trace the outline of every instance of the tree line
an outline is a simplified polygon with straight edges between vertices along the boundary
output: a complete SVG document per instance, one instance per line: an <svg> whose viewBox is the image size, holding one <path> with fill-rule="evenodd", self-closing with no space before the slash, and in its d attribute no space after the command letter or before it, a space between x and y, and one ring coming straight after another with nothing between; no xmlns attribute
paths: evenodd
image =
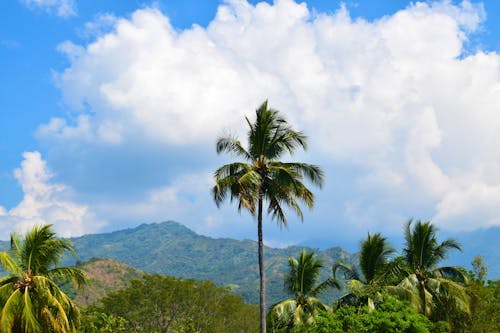
<svg viewBox="0 0 500 333"><path fill-rule="evenodd" d="M380 233L370 234L361 241L359 263L357 267L340 262L333 265L331 277L319 283L319 271L323 266L322 261L304 250L298 258L289 258L289 272L285 277L285 288L292 297L273 305L267 316L267 328L272 332L426 332L500 332L500 291L498 281L485 282L486 268L480 257L475 258L472 272L458 266L438 266L451 249L461 250L460 244L451 238L439 243L437 236L437 230L430 222L410 221L405 225L405 246L399 256ZM317 296L328 288L344 289L344 295L328 304L321 302Z"/></svg>
<svg viewBox="0 0 500 333"><path fill-rule="evenodd" d="M266 329L273 333L338 332L415 332L424 333L459 332L500 332L500 281L485 281L486 267L480 257L476 257L469 272L462 267L438 266L448 251L461 248L455 240L438 241L435 227L429 222L409 221L405 229L405 246L399 256L380 233L370 234L361 242L358 266L352 266L338 261L331 268L331 277L319 282L323 262L312 252L302 251L299 256L289 258L288 271L284 278L284 286L291 297L273 305L266 311ZM210 281L200 281L149 274L140 279L132 280L126 288L108 294L96 305L81 309L59 287L69 281L82 288L87 280L85 272L79 268L56 266L64 252L73 250L70 241L57 238L50 225L35 227L24 235L12 234L10 251L0 253L2 266L9 274L0 279L0 332L77 332L86 333L109 332L232 332L247 333L259 331L259 307L244 302L242 298L231 293L228 288L218 287ZM344 291L340 298L325 302L317 296L331 287Z"/></svg>

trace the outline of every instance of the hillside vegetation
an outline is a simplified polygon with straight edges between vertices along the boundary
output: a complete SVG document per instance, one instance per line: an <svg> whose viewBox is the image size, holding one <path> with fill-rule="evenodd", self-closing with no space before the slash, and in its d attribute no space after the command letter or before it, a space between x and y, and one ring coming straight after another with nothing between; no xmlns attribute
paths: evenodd
<svg viewBox="0 0 500 333"><path fill-rule="evenodd" d="M88 235L71 239L77 252L77 258L67 258L69 264L76 261L87 261L93 258L107 258L119 261L148 273L154 273L183 278L191 278L199 280L210 280L220 286L230 286L233 292L244 297L247 302L258 303L258 269L255 254L257 250L256 242L248 240L240 241L226 238L216 239L199 235L178 223L171 221L154 224L144 224L135 228L103 234ZM293 246L284 249L266 248L266 271L267 272L269 305L285 297L283 286L283 277L289 257L297 255L303 248ZM337 247L317 252L318 256L325 261L325 267L331 267L333 263L342 260L349 263L356 260L356 256ZM331 274L331 269L325 269L322 274L326 275Z"/></svg>

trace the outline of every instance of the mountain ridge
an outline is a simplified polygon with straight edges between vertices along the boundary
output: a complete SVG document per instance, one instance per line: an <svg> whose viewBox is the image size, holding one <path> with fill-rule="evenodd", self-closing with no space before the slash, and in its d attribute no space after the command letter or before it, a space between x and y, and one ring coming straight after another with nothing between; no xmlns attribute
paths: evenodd
<svg viewBox="0 0 500 333"><path fill-rule="evenodd" d="M206 279L214 281L218 286L230 286L233 292L243 296L247 302L258 303L258 280L257 243L251 239L239 240L228 238L214 238L198 234L184 225L174 221L166 221L158 223L144 223L134 227L105 233L91 234L70 238L74 244L77 254L75 258L67 257L62 264L73 265L78 262L85 262L94 258L107 258L116 260L148 273L157 273L181 278ZM337 246L321 249L303 244L279 248L265 247L265 257L269 304L284 298L283 275L286 271L289 257L298 255L303 248L313 251L324 263L322 279L331 274L331 268L334 262L343 261L349 263L357 262L357 254L350 253ZM464 235L462 244L466 255L457 252L446 261L470 269L470 251L478 252L483 244L471 234ZM493 249L487 253L476 253L484 256L489 269L489 277L498 279L500 267L498 249ZM483 236L490 240L490 246L494 246L495 235L484 231ZM0 248L6 249L9 242L0 242ZM439 241L444 240L449 235L440 233ZM461 241L459 235L451 235ZM452 261L458 257L462 262ZM394 244L393 239L388 239Z"/></svg>
<svg viewBox="0 0 500 333"><path fill-rule="evenodd" d="M94 234L71 238L77 253L76 258L67 258L64 264L72 265L79 261L87 261L93 258L108 258L119 261L148 273L156 273L183 278L206 279L214 281L218 286L230 286L234 293L242 295L247 302L258 303L258 281L257 243L252 240L237 240L229 238L216 238L200 235L181 224L172 220L159 223L142 224L136 227L100 234ZM292 246L282 249L272 248L265 246L265 256L269 304L285 297L283 285L283 275L286 271L289 257L298 255L304 247ZM321 251L308 247L308 251L314 251L325 262L324 277L331 274L331 267L335 261L353 262L357 257L337 247Z"/></svg>

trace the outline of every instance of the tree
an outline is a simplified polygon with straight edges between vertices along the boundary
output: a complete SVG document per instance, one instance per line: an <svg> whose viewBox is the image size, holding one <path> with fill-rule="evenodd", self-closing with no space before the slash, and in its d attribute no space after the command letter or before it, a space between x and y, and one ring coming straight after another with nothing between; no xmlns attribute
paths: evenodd
<svg viewBox="0 0 500 333"><path fill-rule="evenodd" d="M52 231L52 225L36 226L22 237L16 234L11 235L10 252L0 252L0 260L4 269L9 275L0 280L0 332L74 332L79 322L79 311L77 307L64 292L63 293L57 284L70 281L80 286L86 282L86 275L82 270L72 267L57 267L59 261L66 251L74 253L71 241L56 238L56 234Z"/></svg>
<svg viewBox="0 0 500 333"><path fill-rule="evenodd" d="M369 232L367 238L361 241L359 262L360 272L352 266L342 263L336 263L333 267L333 277L338 280L337 274L342 273L349 286L350 293L341 298L340 302L349 303L352 305L359 304L361 299L366 299L369 309L374 309L373 296L381 291L382 287L387 284L394 270L388 261L388 257L395 251L388 243L386 238L379 233L372 235Z"/></svg>
<svg viewBox="0 0 500 333"><path fill-rule="evenodd" d="M318 311L330 309L325 305L315 296L329 287L334 287L339 288L339 285L332 277L317 285L320 273L320 269L324 266L322 260L314 258L314 253L307 253L304 248L298 258L289 257L289 273L285 275L285 290L294 296L272 306L268 315L268 320L269 326L273 331L283 329L289 330L306 323L313 323Z"/></svg>
<svg viewBox="0 0 500 333"><path fill-rule="evenodd" d="M115 325L119 324L123 326L123 331L128 332L148 333L153 332L202 332L206 333L227 332L253 333L257 330L258 324L257 316L258 310L257 306L245 303L241 297L233 294L226 288L218 287L210 281L187 280L159 275L146 275L142 279L132 280L127 288L109 294L100 301L101 305L93 308L85 319L94 321L94 325L87 325L87 332L94 332L94 327L99 333L111 323L102 322L99 317L118 319L121 321L110 324ZM96 317L100 313L105 314Z"/></svg>
<svg viewBox="0 0 500 333"><path fill-rule="evenodd" d="M469 282L466 287L470 300L470 306L471 312L469 317L462 314L455 314L453 321L454 332L461 333L466 333L500 332L500 280L485 280L487 273L487 268L483 259L481 256L476 256L472 262L472 271L468 272L469 278Z"/></svg>
<svg viewBox="0 0 500 333"><path fill-rule="evenodd" d="M260 316L261 332L266 332L265 279L263 256L263 244L262 225L264 204L267 204L267 211L280 225L287 226L287 220L284 209L286 207L292 208L302 220L303 216L299 203L301 202L312 209L314 201L314 195L304 184L302 180L306 179L319 186L323 184L323 173L320 167L311 164L291 162L287 163L279 161L286 153L293 154L296 149L301 147L305 150L307 146L307 137L300 132L293 130L284 118L280 116L279 111L269 108L266 100L256 111L256 118L253 123L246 117L249 128L248 135L248 146L246 150L239 140L231 135L218 138L216 144L217 153L230 153L244 160L224 165L214 172L215 184L213 191L213 198L218 207L229 195L230 201L238 201L238 210L246 209L253 215L257 217L258 241L258 254L260 285Z"/></svg>
<svg viewBox="0 0 500 333"><path fill-rule="evenodd" d="M314 324L298 327L293 333L307 333L311 332L320 333L445 333L447 324L443 322L434 323L422 314L415 313L407 304L388 294L382 292L381 297L382 301L376 309L371 310L365 305L360 307L346 306L340 308L332 312L323 312L319 314Z"/></svg>
<svg viewBox="0 0 500 333"><path fill-rule="evenodd" d="M391 290L403 297L410 300L413 306L421 313L431 318L440 320L444 319L451 324L450 315L454 312L469 313L469 301L464 284L468 281L465 272L462 268L454 266L442 267L437 267L440 261L446 258L448 251L453 249L461 250L460 244L451 238L439 243L436 235L437 229L429 222L416 221L412 229L413 220L409 220L405 228L405 246L402 253L406 263L404 269L406 276L399 285Z"/></svg>

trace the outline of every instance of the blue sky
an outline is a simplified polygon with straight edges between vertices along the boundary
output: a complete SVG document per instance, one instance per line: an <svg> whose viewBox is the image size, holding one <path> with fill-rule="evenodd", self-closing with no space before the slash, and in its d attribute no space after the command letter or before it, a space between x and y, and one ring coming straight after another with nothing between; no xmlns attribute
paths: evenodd
<svg viewBox="0 0 500 333"><path fill-rule="evenodd" d="M316 209L306 212L303 225L291 214L289 229L281 229L272 222L266 223L265 236L269 245L281 246L311 239L331 239L332 245L357 241L369 231L381 231L389 236L401 234L402 224L409 218L431 220L444 230L455 231L483 229L500 225L500 153L496 144L500 141L500 6L497 1L448 1L426 2L394 1L267 1L146 1L10 0L3 5L0 23L0 219L2 240L14 230L22 230L36 223L54 223L61 234L71 236L120 229L143 223L176 220L203 234L216 237L255 238L255 222L245 213L238 215L229 203L218 210L210 197L211 172L231 158L216 155L214 144L216 136L228 132L245 137L244 116L251 116L262 101L269 98L270 105L282 111L294 126L309 135L310 149L293 158L323 166L327 182L322 190L316 190Z"/></svg>

